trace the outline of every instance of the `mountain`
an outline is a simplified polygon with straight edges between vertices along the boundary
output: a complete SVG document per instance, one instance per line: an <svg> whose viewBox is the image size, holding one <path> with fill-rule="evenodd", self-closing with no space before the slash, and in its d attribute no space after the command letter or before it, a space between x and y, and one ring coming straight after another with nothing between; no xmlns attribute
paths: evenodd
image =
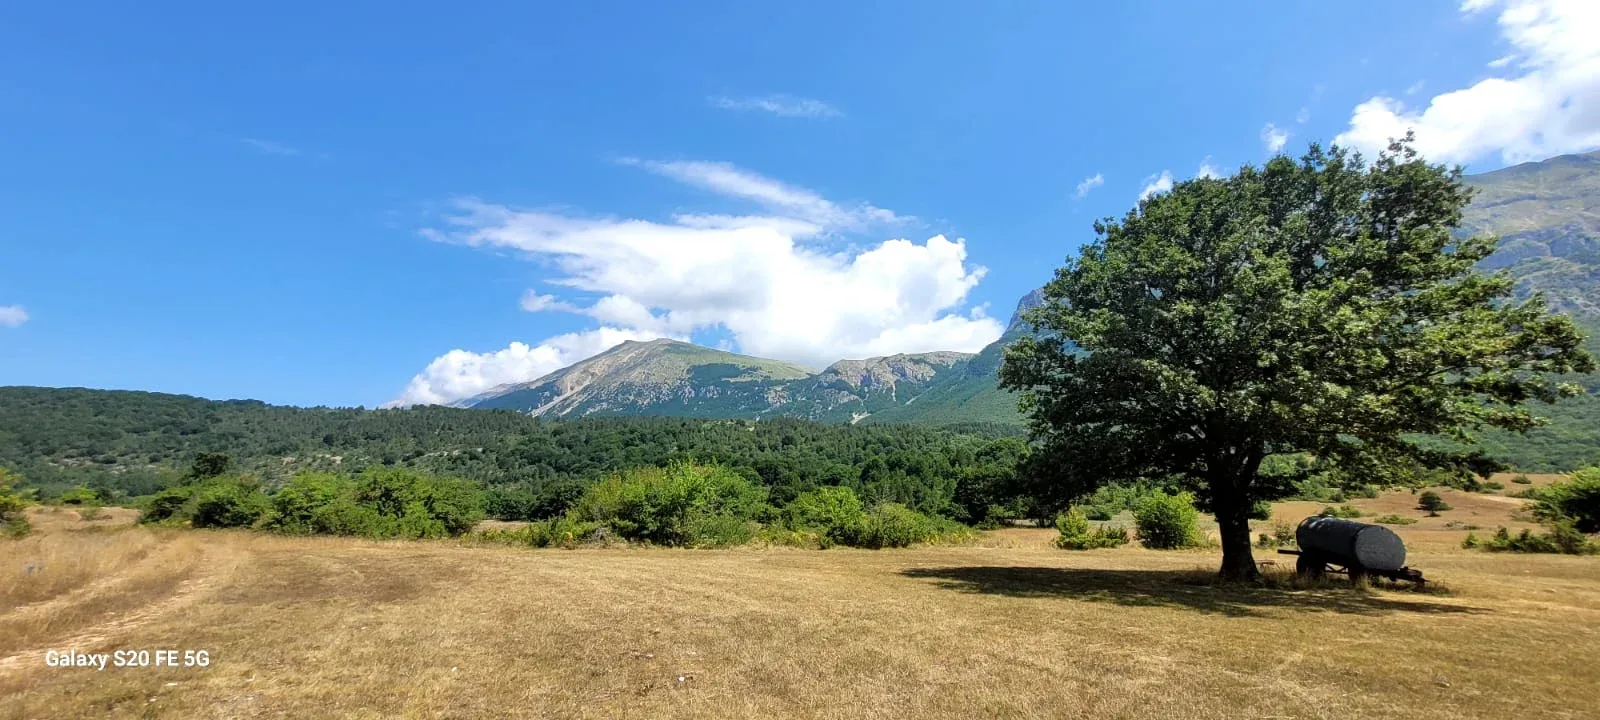
<svg viewBox="0 0 1600 720"><path fill-rule="evenodd" d="M1013 396L997 388L997 374L1005 345L1025 331L1019 313L1042 302L1042 294L1036 290L1021 300L1004 336L977 354L944 351L842 360L815 374L783 362L715 350L674 340L632 341L530 382L498 387L455 405L479 409L508 409L541 417L564 418L629 415L735 418L792 417L828 422L929 424L988 423L1021 424Z"/></svg>
<svg viewBox="0 0 1600 720"><path fill-rule="evenodd" d="M775 360L750 357L671 340L661 339L646 342L628 341L595 356L530 382L499 387L464 403L468 407L484 409L508 409L543 417L579 417L591 415L666 415L715 418L756 417L781 402L785 382L811 377L805 369Z"/></svg>
<svg viewBox="0 0 1600 720"><path fill-rule="evenodd" d="M1497 251L1483 263L1487 270L1507 269L1518 282L1518 292L1544 291L1553 308L1587 319L1600 317L1600 151L1586 154L1566 155L1464 178L1478 192L1463 218L1463 228L1474 234L1495 234L1501 239Z"/></svg>

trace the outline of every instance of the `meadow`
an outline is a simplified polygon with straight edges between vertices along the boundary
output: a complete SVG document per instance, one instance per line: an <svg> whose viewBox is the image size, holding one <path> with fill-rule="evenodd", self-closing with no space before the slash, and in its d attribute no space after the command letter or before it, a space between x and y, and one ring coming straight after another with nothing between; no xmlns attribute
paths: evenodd
<svg viewBox="0 0 1600 720"><path fill-rule="evenodd" d="M1411 562L1436 582L1428 590L1296 583L1280 561L1260 586L1215 585L1216 550L1150 551L1136 546L1073 553L1051 547L1054 530L1012 528L984 533L969 545L882 550L741 547L716 550L622 548L532 549L455 540L389 541L137 527L131 512L108 507L96 521L64 508L33 508L34 535L0 545L0 717L799 717L1570 718L1600 717L1600 561L1592 557L1498 554L1460 549L1467 525L1516 527L1514 497L1443 491L1453 510L1435 518L1416 511L1409 492L1350 502L1370 514L1406 512L1420 521L1395 528L1412 548ZM208 667L57 668L45 664L48 651L110 652L143 649L206 650ZM1287 502L1274 507L1275 520L1293 522L1321 506ZM1258 550L1257 560L1282 561L1269 550Z"/></svg>

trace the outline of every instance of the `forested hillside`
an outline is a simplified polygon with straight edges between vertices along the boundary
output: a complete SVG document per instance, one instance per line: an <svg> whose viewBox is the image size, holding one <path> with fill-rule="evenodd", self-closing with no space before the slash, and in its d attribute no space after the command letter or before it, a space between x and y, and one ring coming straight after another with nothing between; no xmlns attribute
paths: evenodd
<svg viewBox="0 0 1600 720"><path fill-rule="evenodd" d="M558 502L601 474L630 467L661 465L680 459L723 463L769 486L777 503L819 484L850 484L865 498L899 501L928 512L960 516L959 503L981 508L987 488L1010 478L1025 448L1016 428L968 424L959 432L923 427L826 424L790 419L760 421L659 418L599 418L552 422L512 412L429 407L379 410L280 407L253 401L213 401L185 396L140 392L0 387L0 463L50 494L81 484L123 496L146 495L177 479L199 453L225 453L237 468L273 484L308 469L358 469L371 465L398 465L477 480L528 502Z"/></svg>

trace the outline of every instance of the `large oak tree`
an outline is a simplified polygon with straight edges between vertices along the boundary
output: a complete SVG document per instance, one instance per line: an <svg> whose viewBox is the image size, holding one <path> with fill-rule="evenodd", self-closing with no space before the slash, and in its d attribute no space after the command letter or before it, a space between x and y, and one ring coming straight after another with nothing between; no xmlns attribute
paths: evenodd
<svg viewBox="0 0 1600 720"><path fill-rule="evenodd" d="M1253 502L1285 495L1287 482L1261 473L1264 459L1281 453L1308 456L1345 477L1380 483L1409 468L1441 468L1460 474L1487 473L1496 463L1471 447L1475 432L1488 427L1523 431L1540 423L1523 405L1532 400L1551 402L1577 391L1556 376L1594 367L1570 319L1548 312L1543 297L1513 299L1511 278L1474 269L1496 246L1491 237L1464 237L1456 230L1470 195L1458 169L1428 164L1413 153L1408 140L1395 143L1369 165L1356 153L1313 145L1299 162L1283 155L1225 178L1195 178L1142 201L1122 219L1096 222L1097 238L1057 272L1044 291L1046 302L1025 316L1037 333L1009 346L1001 373L1001 386L1021 392L1020 408L1029 419L1044 480L1061 497L1077 497L1104 483L1142 478L1174 479L1190 487L1218 518L1223 548L1222 575L1239 579L1256 576L1247 518Z"/></svg>

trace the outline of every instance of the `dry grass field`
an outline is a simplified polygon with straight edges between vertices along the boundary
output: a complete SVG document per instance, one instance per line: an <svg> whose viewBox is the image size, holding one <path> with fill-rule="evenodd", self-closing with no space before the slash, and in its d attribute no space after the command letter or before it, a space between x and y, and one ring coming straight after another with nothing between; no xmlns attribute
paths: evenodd
<svg viewBox="0 0 1600 720"><path fill-rule="evenodd" d="M1397 530L1415 547L1411 562L1441 582L1440 590L1297 588L1288 581L1247 589L1210 586L1215 552L1155 552L1132 548L1076 553L1049 548L1050 531L1017 529L989 533L973 546L882 551L759 549L712 551L620 549L534 550L456 542L382 542L131 528L128 513L83 523L70 511L35 511L35 535L0 546L0 718L87 717L305 718L693 717L1306 718L1600 718L1600 559L1472 553L1451 545L1466 533L1446 522L1507 523L1515 499L1446 494L1455 510ZM54 668L44 662L49 649L94 652L147 649L207 650L206 668ZM1422 516L1399 494L1353 504L1368 509ZM1274 515L1289 521L1318 507L1285 504Z"/></svg>

